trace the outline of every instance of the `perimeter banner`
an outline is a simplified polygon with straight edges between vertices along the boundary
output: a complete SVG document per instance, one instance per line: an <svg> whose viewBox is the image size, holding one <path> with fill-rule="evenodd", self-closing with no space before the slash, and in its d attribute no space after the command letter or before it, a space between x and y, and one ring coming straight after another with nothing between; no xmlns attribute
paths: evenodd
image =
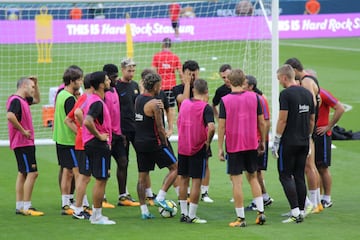
<svg viewBox="0 0 360 240"><path fill-rule="evenodd" d="M265 21L265 17L215 17L213 18L202 18L180 19L180 34L182 41L199 41L220 40L271 39L271 23ZM355 14L339 14L301 15L280 16L279 25L279 33L280 39L303 38L325 38L348 37L360 37L360 13ZM101 20L53 20L52 25L53 36L52 43L58 43L104 42L126 42L126 19L103 19ZM156 42L160 41L165 37L173 37L173 31L169 19L163 18L152 18L150 19L130 19L130 24L134 42ZM27 44L36 43L36 25L35 20L28 20L10 21L4 20L0 22L0 44Z"/></svg>

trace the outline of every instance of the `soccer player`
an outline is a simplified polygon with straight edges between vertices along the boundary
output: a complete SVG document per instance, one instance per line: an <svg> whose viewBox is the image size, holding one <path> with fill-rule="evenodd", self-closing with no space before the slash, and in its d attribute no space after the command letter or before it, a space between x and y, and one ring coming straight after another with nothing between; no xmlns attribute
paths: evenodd
<svg viewBox="0 0 360 240"><path fill-rule="evenodd" d="M257 154L264 154L265 144L265 123L261 105L259 98L256 93L249 91L244 91L243 86L245 79L245 75L243 71L239 69L233 69L228 76L230 82L232 92L221 99L219 108L218 139L219 157L221 161L225 161L223 148L225 135L226 137L226 150L228 155L227 166L227 170L232 182L235 210L237 217L234 222L229 223L230 227L246 227L244 206L243 201L242 178L242 171L248 171L248 179L252 192L253 196L258 212L255 222L262 226L266 220L264 212L264 205L260 186L256 176L257 166ZM262 139L259 142L257 134L259 130Z"/></svg>
<svg viewBox="0 0 360 240"><path fill-rule="evenodd" d="M121 68L122 76L116 83L115 87L119 97L120 106L121 122L121 128L122 134L126 136L126 158L120 158L121 161L118 166L120 171L119 175L121 179L119 182L121 184L119 188L120 192L119 197L118 206L139 206L139 202L136 202L127 191L126 185L127 183L128 168L129 156L129 152L130 142L134 145L135 129L135 112L134 105L136 97L138 96L140 91L137 83L133 79L135 72L136 68L136 64L131 58L127 58L122 60L121 64Z"/></svg>
<svg viewBox="0 0 360 240"><path fill-rule="evenodd" d="M279 100L280 109L276 128L276 132L272 149L272 154L278 159L278 166L279 178L290 206L291 210L291 215L288 219L281 221L284 223L298 223L303 222L306 193L306 188L304 172L306 161L310 148L309 143L315 124L315 111L313 97L309 91L302 87L298 86L295 80L295 71L288 63L278 69L277 76L279 82L285 89L280 93Z"/></svg>
<svg viewBox="0 0 360 240"><path fill-rule="evenodd" d="M102 203L104 196L107 181L110 175L111 148L112 136L112 120L108 108L104 102L105 94L105 90L110 89L110 81L105 72L95 72L91 74L90 84L94 89L94 93L88 97L87 104L84 110L84 114L85 118L83 124L84 125L83 132L83 140L85 147L85 151L88 158L92 176L96 179L95 180L93 191L93 213L89 221L93 224L104 224L106 225L115 224L115 222L102 215Z"/></svg>
<svg viewBox="0 0 360 240"><path fill-rule="evenodd" d="M115 88L116 81L118 80L118 69L116 65L112 64L107 64L103 66L103 71L105 71L111 81L110 88L105 91L105 103L109 110L111 116L112 122L112 141L111 154L115 160L117 164L117 175L118 189L119 195L121 192L122 180L122 174L121 170L122 168L121 164L125 162L127 157L126 154L125 143L126 145L126 137L122 134L121 125L121 115L119 97ZM105 208L114 208L115 206L107 202L105 195L102 205Z"/></svg>
<svg viewBox="0 0 360 240"><path fill-rule="evenodd" d="M180 179L179 199L181 210L181 216L180 221L190 223L206 223L207 221L196 216L201 188L201 180L205 175L205 170L207 158L207 152L209 148L215 132L214 115L211 107L207 104L208 96L208 91L207 82L202 79L196 79L194 83L193 93L194 97L190 99L185 99L182 103L179 113L178 120L179 139L178 150L178 155L179 163L178 172ZM189 208L188 211L187 198L187 190L189 186L189 179L192 179Z"/></svg>
<svg viewBox="0 0 360 240"><path fill-rule="evenodd" d="M78 7L76 3L74 3L72 8L69 13L69 18L73 20L80 20L82 17L82 9Z"/></svg>
<svg viewBox="0 0 360 240"><path fill-rule="evenodd" d="M331 191L332 179L329 168L331 164L331 144L332 140L331 135L331 130L340 119L345 110L343 105L330 92L326 90L321 88L320 90L321 104L319 110L319 117L317 123L316 129L316 133L314 137L315 149L315 162L320 175L323 188L323 194L321 202L324 208L330 208L333 204L331 200ZM330 108L334 109L334 114L329 122L329 118Z"/></svg>
<svg viewBox="0 0 360 240"><path fill-rule="evenodd" d="M307 0L307 2L305 4L305 9L304 14L308 14L313 15L318 14L320 11L321 6L319 1L317 0Z"/></svg>
<svg viewBox="0 0 360 240"><path fill-rule="evenodd" d="M181 7L180 4L176 3L173 3L169 5L169 15L171 22L172 28L174 29L175 39L176 41L180 41L179 32L179 24L180 26L179 20L181 11Z"/></svg>
<svg viewBox="0 0 360 240"><path fill-rule="evenodd" d="M72 179L70 193L70 203L73 204L74 202L75 181L75 180L74 176ZM56 107L56 100L59 93L64 90L65 86L64 82L59 85L56 93L54 99L54 104ZM58 176L58 181L59 185L60 193L62 192L61 187L62 178L63 172L63 168L60 166ZM73 96L74 94L75 99L79 98L75 94L80 93L81 88L80 88L76 90L75 89ZM72 65L67 68L74 68L80 70L78 71L82 71L82 69L76 65ZM60 163L58 164L60 165Z"/></svg>
<svg viewBox="0 0 360 240"><path fill-rule="evenodd" d="M156 163L160 169L166 167L169 169L169 173L165 177L161 188L154 201L155 205L163 208L171 212L174 210L167 205L165 198L168 190L175 180L177 176L177 165L176 158L169 149L164 126L163 123L163 103L154 97L159 94L161 86L161 77L157 74L147 74L143 80L144 93L138 96L135 103L135 119L136 123L135 128L136 129L134 145L136 151L139 175L138 176L138 181L137 190L140 203L141 215L142 219L151 219L155 217L149 212L145 199L145 190L147 186L147 182L149 171L153 171Z"/></svg>
<svg viewBox="0 0 360 240"><path fill-rule="evenodd" d="M256 93L259 97L261 104L263 112L265 123L265 133L266 137L265 146L265 150L263 154L258 155L257 160L258 165L257 172L257 178L261 188L263 198L264 206L268 206L272 204L273 200L267 192L265 185L264 176L263 172L267 170L268 158L268 149L269 139L268 139L270 127L270 118L269 107L268 102L266 96L262 92L262 91L257 88L257 80L254 76L250 75L246 75L246 77L243 88L248 91L252 91ZM246 207L245 210L257 210L254 201L252 201L249 206ZM261 141L261 136L258 130L258 140Z"/></svg>
<svg viewBox="0 0 360 240"><path fill-rule="evenodd" d="M199 72L200 68L198 63L197 62L192 60L189 60L183 63L182 70L183 74L182 83L177 85L173 87L172 92L173 97L175 100L179 110L183 100L191 98L193 93L192 91L194 81L199 78Z"/></svg>
<svg viewBox="0 0 360 240"><path fill-rule="evenodd" d="M311 212L314 213L320 213L323 209L320 197L320 176L315 164L315 155L314 142L312 138L310 140L311 153L308 157L306 163L305 171L307 179L309 194L309 202L307 198L306 211L306 215ZM295 80L299 81L300 85L307 89L312 93L315 109L315 126L318 118L318 111L320 104L320 87L317 79L313 76L309 74L305 71L301 62L296 58L290 58L284 63L291 65L295 72Z"/></svg>
<svg viewBox="0 0 360 240"><path fill-rule="evenodd" d="M169 127L173 121L169 115L174 114L170 112L170 108L168 98L163 90L160 90L159 94L154 97L162 101L167 118L166 119L168 124L166 125ZM154 201L156 197L156 194L154 194L151 188L151 184L150 173L148 176L147 183L145 191L146 197L146 201L148 205L153 206L155 205ZM143 84L143 80L147 74L155 74L156 72L152 69L144 69L141 73L141 79L142 79L139 85L140 91L143 95L144 91ZM173 150L170 142L168 139L168 147L169 149L173 154ZM165 124L165 118L163 114L163 121ZM166 129L167 134L169 130L170 129ZM167 140L168 138L168 133L167 135ZM175 188L175 184L174 182L174 186Z"/></svg>
<svg viewBox="0 0 360 240"><path fill-rule="evenodd" d="M73 211L70 207L70 195L72 179L78 175L78 165L75 153L75 133L66 125L64 123L66 117L74 107L76 100L74 95L75 91L80 89L83 79L83 72L78 66L71 66L66 69L63 75L64 89L57 94L56 98L54 120L54 124L53 139L56 143L56 151L59 164L62 169L61 185L62 203L62 215L72 215Z"/></svg>
<svg viewBox="0 0 360 240"><path fill-rule="evenodd" d="M195 80L199 78L199 70L200 68L197 62L192 60L189 60L184 63L182 69L183 73L182 84L176 85L173 89L173 96L176 101L179 110L183 100L193 98L193 84ZM214 199L211 199L209 195L210 169L209 171L208 161L206 161L206 172L205 176L202 180L201 191L201 200L208 203L212 203ZM208 148L208 158L212 156L211 149L212 148ZM178 195L179 189L180 188L176 187L176 191Z"/></svg>
<svg viewBox="0 0 360 240"><path fill-rule="evenodd" d="M217 88L214 96L212 100L212 105L215 117L218 121L218 112L217 107L219 104L222 97L230 93L231 91L231 86L228 78L227 77L231 71L231 66L228 64L222 64L224 65L220 66L219 73L220 77L223 79L224 83L224 84Z"/></svg>
<svg viewBox="0 0 360 240"><path fill-rule="evenodd" d="M16 214L20 214L30 216L41 216L45 214L32 207L31 198L35 182L38 176L37 162L36 162L34 138L34 131L31 112L29 105L40 103L40 96L38 84L38 79L33 76L20 78L17 83L17 92L9 97L6 104L8 125L9 132L10 148L14 151L17 162L18 172L16 182Z"/></svg>
<svg viewBox="0 0 360 240"><path fill-rule="evenodd" d="M90 180L91 173L86 155L82 137L83 109L87 99L94 91L90 84L90 80L91 74L87 74L84 79L84 83L85 93L80 96L72 109L65 119L65 124L76 134L75 143L75 153L77 161L78 161L79 173L75 181L76 185L76 199L74 208L73 219L89 219L91 215L92 211L89 206L88 197L87 199L86 190L87 186Z"/></svg>
<svg viewBox="0 0 360 240"><path fill-rule="evenodd" d="M170 113L172 113L167 116L170 117L169 122L169 126L167 132L167 137L170 137L173 131L173 121L175 112L174 111L175 104L175 100L172 95L172 89L176 84L176 70L179 74L180 80L182 77L182 65L180 59L176 54L172 53L170 49L171 47L171 38L164 38L162 42L162 50L153 56L152 65L156 70L159 75L161 76L162 80L162 91L164 91L168 99L170 106Z"/></svg>

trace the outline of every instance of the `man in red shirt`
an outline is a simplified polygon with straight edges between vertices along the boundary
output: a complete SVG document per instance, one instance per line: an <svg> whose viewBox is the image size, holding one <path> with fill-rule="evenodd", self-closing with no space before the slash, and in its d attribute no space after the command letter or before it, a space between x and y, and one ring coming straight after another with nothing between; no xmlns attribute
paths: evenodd
<svg viewBox="0 0 360 240"><path fill-rule="evenodd" d="M170 49L171 47L171 38L165 38L162 42L162 50L153 56L152 65L156 70L159 75L161 76L162 80L161 90L165 92L166 96L168 99L170 108L170 112L169 116L173 118L174 114L175 100L172 93L172 89L176 84L176 76L175 72L177 71L181 80L182 76L182 65L180 59L176 54L172 53ZM173 125L172 127L173 119L168 123L172 126L168 126L167 137L169 137L172 133Z"/></svg>
<svg viewBox="0 0 360 240"><path fill-rule="evenodd" d="M320 3L316 0L308 0L305 5L305 13L303 14L309 14L313 15L314 14L318 14L320 10Z"/></svg>
<svg viewBox="0 0 360 240"><path fill-rule="evenodd" d="M74 219L89 219L92 213L91 208L90 210L88 199L86 193L86 189L88 184L90 180L91 171L88 165L88 160L86 156L83 142L82 137L83 108L86 104L86 101L89 95L93 93L94 89L90 86L90 75L92 74L87 74L84 79L85 93L79 97L77 101L72 109L65 118L64 123L76 134L75 143L75 154L78 161L79 174L76 180L76 199L74 209L74 213L72 214Z"/></svg>
<svg viewBox="0 0 360 240"><path fill-rule="evenodd" d="M330 174L329 167L331 164L331 130L335 125L343 114L345 110L343 106L330 92L326 90L321 88L320 90L321 104L319 110L318 116L318 120L316 126L316 133L314 134L315 152L315 160L316 166L320 174L321 179L323 187L323 193L321 203L325 209L332 206L331 195L331 191L332 179ZM334 109L334 113L330 121L329 119L330 108Z"/></svg>
<svg viewBox="0 0 360 240"><path fill-rule="evenodd" d="M180 4L176 3L173 3L169 5L169 15L171 22L173 28L175 32L175 38L176 40L180 40L179 35L179 20L181 9L181 8Z"/></svg>
<svg viewBox="0 0 360 240"><path fill-rule="evenodd" d="M82 17L82 9L76 6L78 5L74 4L72 9L70 11L69 15L70 19L77 20L81 19Z"/></svg>

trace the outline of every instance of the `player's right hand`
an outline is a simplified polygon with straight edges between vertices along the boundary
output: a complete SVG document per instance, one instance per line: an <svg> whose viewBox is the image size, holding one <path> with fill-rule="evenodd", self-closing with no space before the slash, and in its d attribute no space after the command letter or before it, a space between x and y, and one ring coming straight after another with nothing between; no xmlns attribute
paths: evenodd
<svg viewBox="0 0 360 240"><path fill-rule="evenodd" d="M219 149L218 152L218 154L220 161L225 161L225 158L223 149Z"/></svg>
<svg viewBox="0 0 360 240"><path fill-rule="evenodd" d="M24 130L24 131L23 135L27 138L29 139L31 136L31 131L29 130Z"/></svg>
<svg viewBox="0 0 360 240"><path fill-rule="evenodd" d="M281 137L275 136L272 148L272 154L275 158L279 158L278 153L278 152L280 145Z"/></svg>

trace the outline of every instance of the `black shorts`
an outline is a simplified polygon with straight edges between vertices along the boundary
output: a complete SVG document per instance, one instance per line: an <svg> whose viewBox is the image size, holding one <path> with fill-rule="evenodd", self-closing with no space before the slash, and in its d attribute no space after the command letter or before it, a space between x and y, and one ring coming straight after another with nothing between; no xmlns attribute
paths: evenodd
<svg viewBox="0 0 360 240"><path fill-rule="evenodd" d="M88 157L86 155L85 150L75 150L76 157L78 161L79 173L83 175L90 176L91 176L90 166Z"/></svg>
<svg viewBox="0 0 360 240"><path fill-rule="evenodd" d="M78 164L75 153L75 146L63 145L56 143L56 148L58 161L59 165L63 168L71 169L75 167L78 167Z"/></svg>
<svg viewBox="0 0 360 240"><path fill-rule="evenodd" d="M139 172L146 172L153 171L155 167L155 163L160 169L165 167L169 167L177 161L175 156L172 151L169 147L162 147L162 148L156 151L152 152L136 152L137 157L138 171Z"/></svg>
<svg viewBox="0 0 360 240"><path fill-rule="evenodd" d="M127 153L126 148L124 143L125 139L121 136L113 134L112 137L112 141L111 146L112 144L111 150L111 154L117 162L120 158L123 158L127 156Z"/></svg>
<svg viewBox="0 0 360 240"><path fill-rule="evenodd" d="M228 153L227 169L227 173L231 175L238 175L242 174L243 171L247 171L249 173L253 173L257 171L257 150L249 150L247 151L242 151L234 153Z"/></svg>
<svg viewBox="0 0 360 240"><path fill-rule="evenodd" d="M92 175L97 179L107 179L111 176L110 175L111 152L106 142L97 142L96 148L93 144L85 144L85 151L87 156L89 160L89 164L91 172Z"/></svg>
<svg viewBox="0 0 360 240"><path fill-rule="evenodd" d="M169 107L175 107L175 102L176 104L175 98L173 94L173 91L171 90L163 90L165 94L165 95L167 98L169 103Z"/></svg>
<svg viewBox="0 0 360 240"><path fill-rule="evenodd" d="M320 136L318 135L314 137L315 151L315 161L317 168L322 167L326 167L324 168L331 166L331 147L332 141L331 136L329 136L326 134L322 135L324 136Z"/></svg>
<svg viewBox="0 0 360 240"><path fill-rule="evenodd" d="M178 155L178 175L184 176L188 176L192 178L199 178L201 179L205 177L206 167L207 156L206 147L204 146L200 151L195 154L191 156L187 156L179 154Z"/></svg>
<svg viewBox="0 0 360 240"><path fill-rule="evenodd" d="M179 27L179 21L172 21L172 25L173 29L175 29Z"/></svg>
<svg viewBox="0 0 360 240"><path fill-rule="evenodd" d="M37 166L35 152L35 146L28 146L24 147L19 147L14 149L14 152L16 157L18 168L18 172L23 173L23 174L33 172L37 172Z"/></svg>
<svg viewBox="0 0 360 240"><path fill-rule="evenodd" d="M266 170L267 170L268 160L268 149L269 143L267 140L265 143L265 149L264 154L263 154L259 156L257 156L257 165L258 163L257 171Z"/></svg>

